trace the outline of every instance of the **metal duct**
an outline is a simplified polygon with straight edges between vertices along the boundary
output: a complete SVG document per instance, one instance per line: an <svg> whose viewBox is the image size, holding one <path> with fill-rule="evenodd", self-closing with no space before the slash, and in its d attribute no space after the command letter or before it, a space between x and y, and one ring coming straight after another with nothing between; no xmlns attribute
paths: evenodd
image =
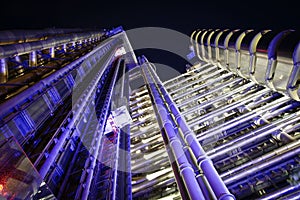
<svg viewBox="0 0 300 200"><path fill-rule="evenodd" d="M205 35L208 31L203 30L193 34L191 38L192 44L200 60L212 63L217 63L219 67L226 69L235 73L237 73L243 77L249 78L256 83L264 85L273 90L285 93L289 95L294 99L299 101L299 83L297 82L299 73L299 59L300 55L299 46L299 33L293 30L287 30L279 32L268 30L264 30L258 33L252 30L247 30L243 31L239 30L228 31L227 29L220 32L216 29L220 33L216 37L205 37ZM207 39L206 44L210 44L210 49L216 54L210 57L208 54L208 49L203 47L203 38ZM214 39L214 41L207 41L210 38L210 40ZM214 31L211 30L208 32L212 33ZM200 34L202 39L199 39Z"/></svg>

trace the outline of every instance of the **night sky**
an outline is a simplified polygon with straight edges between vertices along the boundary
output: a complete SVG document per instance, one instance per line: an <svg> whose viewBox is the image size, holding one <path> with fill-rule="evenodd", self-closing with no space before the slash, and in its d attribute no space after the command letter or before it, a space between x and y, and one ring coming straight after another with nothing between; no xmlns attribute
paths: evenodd
<svg viewBox="0 0 300 200"><path fill-rule="evenodd" d="M234 29L238 28L242 29L246 29L250 28L256 30L266 29L279 30L300 28L300 12L298 6L291 2L279 0L279 2L273 1L268 2L255 0L255 1L248 0L232 1L223 0L223 1L170 1L139 1L135 2L110 0L102 1L83 0L79 1L56 0L44 1L31 0L17 1L8 0L2 2L0 15L1 19L0 24L0 30L19 29L69 28L108 28L108 29L122 25L125 30L128 30L141 27L160 27L172 29L188 35L194 30L198 28L218 28L223 29L227 28ZM176 55L167 51L156 50L150 49L148 57L151 61L170 65L182 72L186 61ZM138 53L144 53L141 49Z"/></svg>

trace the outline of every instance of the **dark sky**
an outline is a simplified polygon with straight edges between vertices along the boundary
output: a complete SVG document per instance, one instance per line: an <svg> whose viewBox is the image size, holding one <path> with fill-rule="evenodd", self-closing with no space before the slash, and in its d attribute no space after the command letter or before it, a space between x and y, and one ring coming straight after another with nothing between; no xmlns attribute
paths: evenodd
<svg viewBox="0 0 300 200"><path fill-rule="evenodd" d="M227 28L234 29L238 28L245 29L251 28L257 30L264 29L281 30L291 28L296 30L300 28L300 12L298 8L294 3L284 0L274 1L254 0L227 1L229 0L217 1L212 0L206 1L162 1L139 1L135 2L107 0L83 0L79 1L65 0L54 0L50 1L40 0L27 0L19 1L7 0L2 2L0 16L0 30L13 29L26 29L61 28L110 28L122 25L125 30L141 27L162 27L172 29L187 34L198 28ZM162 56L151 56L155 61L165 62L160 60ZM173 55L174 59L166 59L169 60L178 60L177 65L183 66L181 61ZM166 57L172 57L171 53L165 52L159 52Z"/></svg>
<svg viewBox="0 0 300 200"><path fill-rule="evenodd" d="M0 24L0 29L30 28L33 29L54 27L61 28L75 27L80 28L90 27L109 28L113 26L123 25L125 29L148 26L155 26L171 28L186 33L188 33L197 28L272 28L270 29L298 28L300 24L300 13L297 5L284 0L270 2L254 0L227 1L229 0L217 1L212 0L206 1L162 1L139 1L131 4L129 1L99 0L83 0L79 1L59 0L46 1L28 0L19 1L7 0L2 2L0 15L1 19Z"/></svg>

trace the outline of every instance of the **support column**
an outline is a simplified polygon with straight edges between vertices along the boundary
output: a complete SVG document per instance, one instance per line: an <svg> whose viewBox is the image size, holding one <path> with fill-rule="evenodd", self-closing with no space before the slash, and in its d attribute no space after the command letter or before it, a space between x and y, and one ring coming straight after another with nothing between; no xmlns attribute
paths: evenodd
<svg viewBox="0 0 300 200"><path fill-rule="evenodd" d="M63 48L64 52L67 52L67 44L63 44Z"/></svg>
<svg viewBox="0 0 300 200"><path fill-rule="evenodd" d="M55 57L55 47L51 47L49 50L50 57L53 58Z"/></svg>
<svg viewBox="0 0 300 200"><path fill-rule="evenodd" d="M6 83L8 80L8 69L7 60L6 58L2 58L0 62L0 83Z"/></svg>
<svg viewBox="0 0 300 200"><path fill-rule="evenodd" d="M37 66L37 52L36 51L32 51L29 55L29 65L30 67L34 67Z"/></svg>

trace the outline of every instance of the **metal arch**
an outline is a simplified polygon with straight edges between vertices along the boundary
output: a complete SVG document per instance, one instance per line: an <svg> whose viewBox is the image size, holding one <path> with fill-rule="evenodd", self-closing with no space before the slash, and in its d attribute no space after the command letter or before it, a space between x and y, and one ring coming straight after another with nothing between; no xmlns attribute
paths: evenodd
<svg viewBox="0 0 300 200"><path fill-rule="evenodd" d="M231 29L225 29L223 30L219 33L215 39L214 44L215 44L216 56L217 63L219 67L223 68L225 67L221 66L220 61L219 44L219 40L223 33L225 34L226 32L230 30Z"/></svg>
<svg viewBox="0 0 300 200"><path fill-rule="evenodd" d="M295 48L294 52L293 53L293 68L290 76L288 82L287 87L287 91L290 97L298 101L300 101L300 84L296 85L300 75L300 41Z"/></svg>
<svg viewBox="0 0 300 200"><path fill-rule="evenodd" d="M224 45L225 49L224 52L225 56L224 54L225 58L225 65L227 65L223 67L225 68L230 71L231 71L228 66L229 64L229 54L228 56L229 41L233 34L239 31L240 31L240 29L236 29L231 31L229 32L231 33L228 33L224 41Z"/></svg>
<svg viewBox="0 0 300 200"><path fill-rule="evenodd" d="M241 54L240 51L242 42L245 36L249 33L255 30L251 29L248 29L250 30L247 30L241 33L239 37L237 39L235 44L236 58L237 66L236 70L238 74L239 75L244 78L246 78L241 72L240 70L241 57L240 58Z"/></svg>
<svg viewBox="0 0 300 200"><path fill-rule="evenodd" d="M197 49L197 38L196 38L198 33L201 32L201 29L198 29L194 31L193 32L191 35L190 40L192 47L195 53L196 51L196 54L198 50Z"/></svg>
<svg viewBox="0 0 300 200"><path fill-rule="evenodd" d="M193 31L190 37L190 42L193 46L194 44L194 39L193 38L195 34L198 30L194 30L196 31Z"/></svg>
<svg viewBox="0 0 300 200"><path fill-rule="evenodd" d="M201 33L204 33L202 32L206 30L204 29L203 29L199 30L200 31L196 34L195 38L196 46L195 44L196 48L196 52L197 56L200 60L204 60L203 59L200 55L200 53L199 50L200 52L199 45L198 38Z"/></svg>
<svg viewBox="0 0 300 200"><path fill-rule="evenodd" d="M217 32L221 30L219 29L214 29L216 30L212 30L207 39L207 43L208 53L208 60L212 63L213 63L212 58L212 56L211 47L212 49L211 44L211 37Z"/></svg>
<svg viewBox="0 0 300 200"><path fill-rule="evenodd" d="M205 30L203 34L201 36L200 42L201 48L201 52L203 60L207 62L208 61L205 56L204 42L204 38L206 34L212 30L213 29L207 29L209 30Z"/></svg>
<svg viewBox="0 0 300 200"><path fill-rule="evenodd" d="M276 60L277 58L277 49L280 44L282 39L284 38L289 34L295 30L289 29L291 30L286 30L279 33L275 36L271 42L268 47L268 59L272 59Z"/></svg>
<svg viewBox="0 0 300 200"><path fill-rule="evenodd" d="M258 42L259 42L263 35L271 31L272 30L264 30L256 34L256 35L252 40L250 44L249 50L250 56L249 71L249 75L250 79L256 83L258 83L254 75L255 74L256 62L257 57L256 56L256 50Z"/></svg>
<svg viewBox="0 0 300 200"><path fill-rule="evenodd" d="M247 30L241 33L240 35L237 39L235 45L235 49L236 51L240 51L241 46L242 42L242 41L247 34L255 30L251 29L248 29L250 30Z"/></svg>
<svg viewBox="0 0 300 200"><path fill-rule="evenodd" d="M250 54L255 54L256 52L257 45L262 36L267 33L271 31L272 30L264 30L260 32L252 39L252 40L250 44L249 50Z"/></svg>
<svg viewBox="0 0 300 200"><path fill-rule="evenodd" d="M228 48L229 41L232 35L237 32L241 30L239 29L234 29L236 30L232 30L226 37L224 41L224 46L227 50Z"/></svg>
<svg viewBox="0 0 300 200"><path fill-rule="evenodd" d="M273 38L268 47L268 62L267 69L265 77L265 84L271 89L276 90L275 86L274 85L273 80L277 66L277 51L279 46L284 38L292 32L295 30L286 30L279 33Z"/></svg>

